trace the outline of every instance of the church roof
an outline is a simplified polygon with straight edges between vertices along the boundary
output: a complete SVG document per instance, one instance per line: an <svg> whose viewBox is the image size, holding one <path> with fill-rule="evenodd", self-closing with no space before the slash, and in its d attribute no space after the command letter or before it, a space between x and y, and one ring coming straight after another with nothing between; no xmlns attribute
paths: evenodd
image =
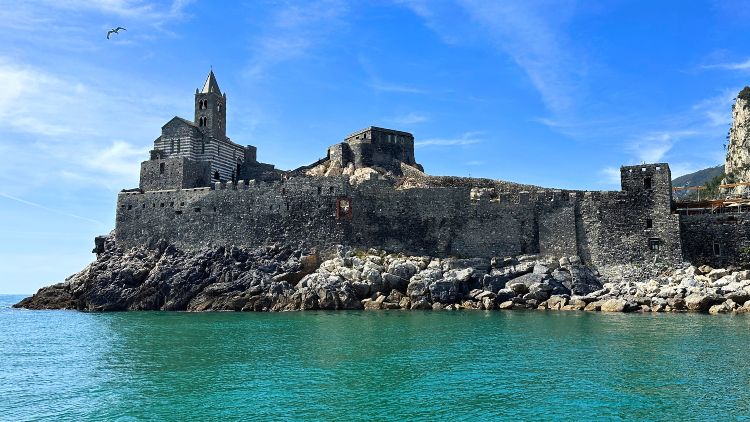
<svg viewBox="0 0 750 422"><path fill-rule="evenodd" d="M221 94L219 87L214 74L212 70L209 73L207 78L201 91L201 93L207 93L214 92L218 94Z"/></svg>
<svg viewBox="0 0 750 422"><path fill-rule="evenodd" d="M197 128L198 126L193 122L178 116L176 116L171 119L165 124L162 127L166 126L176 120L181 123L185 124L189 126Z"/></svg>

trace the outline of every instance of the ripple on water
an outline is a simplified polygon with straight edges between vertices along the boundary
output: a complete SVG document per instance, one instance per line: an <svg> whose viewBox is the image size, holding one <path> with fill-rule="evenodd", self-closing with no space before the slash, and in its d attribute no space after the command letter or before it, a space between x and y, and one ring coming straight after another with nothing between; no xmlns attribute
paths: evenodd
<svg viewBox="0 0 750 422"><path fill-rule="evenodd" d="M24 311L0 306L0 351L3 357L0 378L0 414L10 420L43 419L95 420L126 419L204 419L231 418L348 420L355 419L524 419L686 419L747 418L750 410L750 373L746 358L750 335L750 318L743 316L598 314L565 312L319 312L267 314L213 313L206 314L157 312L92 314L63 311Z"/></svg>

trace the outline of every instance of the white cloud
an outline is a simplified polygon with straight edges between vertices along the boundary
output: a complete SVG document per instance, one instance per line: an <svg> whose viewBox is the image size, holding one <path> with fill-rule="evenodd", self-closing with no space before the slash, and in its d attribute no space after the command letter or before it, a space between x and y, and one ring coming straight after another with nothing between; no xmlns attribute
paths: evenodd
<svg viewBox="0 0 750 422"><path fill-rule="evenodd" d="M650 133L631 140L629 146L629 150L635 155L639 162L652 163L661 162L665 156L675 144L681 139L692 136L698 135L699 132L682 130L684 131L658 132Z"/></svg>
<svg viewBox="0 0 750 422"><path fill-rule="evenodd" d="M463 146L476 144L482 141L476 137L484 133L476 130L475 132L467 132L456 138L433 138L415 142L415 147L420 148L420 147L439 146Z"/></svg>
<svg viewBox="0 0 750 422"><path fill-rule="evenodd" d="M750 70L750 59L741 62L727 63L722 63L707 65L702 66L702 68L707 69L716 69L735 70L739 70L743 71L746 70Z"/></svg>
<svg viewBox="0 0 750 422"><path fill-rule="evenodd" d="M251 42L251 51L252 57L246 69L246 75L251 78L256 78L264 76L272 66L282 62L299 59L307 56L315 47L324 42L328 35L339 32L346 26L346 20L342 18L348 10L348 3L342 0L326 0L319 2L285 1L276 11L262 35Z"/></svg>
<svg viewBox="0 0 750 422"><path fill-rule="evenodd" d="M621 182L621 174L619 168L611 167L607 167L599 171L601 178L600 183L607 185L619 185Z"/></svg>
<svg viewBox="0 0 750 422"><path fill-rule="evenodd" d="M4 80L6 89L4 101L0 103L0 118L6 123L0 131L0 152L5 157L11 157L0 169L0 183L7 187L6 193L22 197L25 190L44 185L56 184L60 177L70 180L75 179L77 187L96 185L112 190L136 184L138 179L138 163L147 157L147 152L161 125L174 110L181 108L175 104L176 100L153 95L148 84L140 84L136 90L128 80L119 81L124 85L101 87L78 79L52 73L39 68L19 63L0 57L0 80Z"/></svg>
<svg viewBox="0 0 750 422"><path fill-rule="evenodd" d="M377 80L371 81L366 84L371 88L377 91L390 92L402 93L415 94L423 94L427 92L423 90L418 88L409 86L390 83L385 82Z"/></svg>
<svg viewBox="0 0 750 422"><path fill-rule="evenodd" d="M696 163L680 162L673 162L669 164L671 174L673 179L675 178L707 168L710 166L705 164L699 165L694 164Z"/></svg>
<svg viewBox="0 0 750 422"><path fill-rule="evenodd" d="M419 0L403 0L398 3L406 5L425 21L426 25L440 33L443 39L452 42L456 39L453 26L442 22L455 23L454 15L468 16L471 21L475 22L497 49L508 56L525 72L540 95L548 109L555 113L563 113L573 108L576 98L581 95L582 81L585 74L585 59L579 54L575 54L563 27L574 9L574 1L540 2L490 2L482 0L458 0L457 5L462 9L459 13L455 8L446 6L445 2L430 2Z"/></svg>
<svg viewBox="0 0 750 422"><path fill-rule="evenodd" d="M728 126L732 121L731 107L735 97L741 88L734 88L724 90L717 96L700 101L692 106L692 111L702 114L705 118L706 125L711 126Z"/></svg>
<svg viewBox="0 0 750 422"><path fill-rule="evenodd" d="M411 112L404 115L395 117L388 119L388 121L398 125L413 125L426 122L430 120L429 114L416 112Z"/></svg>

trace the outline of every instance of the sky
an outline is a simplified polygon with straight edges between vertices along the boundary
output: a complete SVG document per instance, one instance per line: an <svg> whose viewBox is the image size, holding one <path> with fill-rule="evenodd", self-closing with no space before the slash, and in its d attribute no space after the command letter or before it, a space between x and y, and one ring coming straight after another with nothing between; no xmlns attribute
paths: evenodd
<svg viewBox="0 0 750 422"><path fill-rule="evenodd" d="M590 1L382 0L267 1L27 0L0 0L0 154L0 293L27 293L64 279L92 261L93 237L113 230L117 191L138 186L139 163L146 159L161 126L175 115L193 119L193 96L212 67L227 98L227 133L236 143L258 147L258 159L289 170L324 157L327 148L360 128L373 125L408 131L415 135L416 158L429 174L486 177L551 187L592 190L618 190L619 166L651 162L669 162L674 177L722 163L734 96L750 79L750 1ZM127 28L107 41L106 30L119 26Z"/></svg>

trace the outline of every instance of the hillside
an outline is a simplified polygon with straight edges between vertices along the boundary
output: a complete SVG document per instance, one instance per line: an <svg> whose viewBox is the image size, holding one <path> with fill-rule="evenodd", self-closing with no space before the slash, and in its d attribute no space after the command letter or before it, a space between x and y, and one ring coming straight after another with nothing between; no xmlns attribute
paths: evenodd
<svg viewBox="0 0 750 422"><path fill-rule="evenodd" d="M672 184L674 187L691 186L703 186L712 179L724 173L724 165L717 166L704 169L688 174L673 179ZM675 191L674 195L677 198L682 198L690 191Z"/></svg>

